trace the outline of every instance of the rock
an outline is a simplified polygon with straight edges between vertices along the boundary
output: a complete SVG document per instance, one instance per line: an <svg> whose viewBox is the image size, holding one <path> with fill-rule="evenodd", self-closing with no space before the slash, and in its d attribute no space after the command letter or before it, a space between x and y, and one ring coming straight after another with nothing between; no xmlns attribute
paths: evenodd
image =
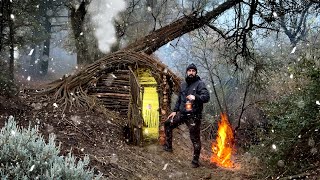
<svg viewBox="0 0 320 180"><path fill-rule="evenodd" d="M278 166L280 167L284 167L284 165L285 165L283 160L279 160L277 163Z"/></svg>

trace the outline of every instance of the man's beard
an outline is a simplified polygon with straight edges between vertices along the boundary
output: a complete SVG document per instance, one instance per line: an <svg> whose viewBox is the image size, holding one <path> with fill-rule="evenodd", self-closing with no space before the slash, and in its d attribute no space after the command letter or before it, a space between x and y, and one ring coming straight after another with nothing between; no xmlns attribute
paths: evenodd
<svg viewBox="0 0 320 180"><path fill-rule="evenodd" d="M191 75L187 76L185 79L188 84L189 84L195 81L196 79L196 74L194 77L191 73Z"/></svg>

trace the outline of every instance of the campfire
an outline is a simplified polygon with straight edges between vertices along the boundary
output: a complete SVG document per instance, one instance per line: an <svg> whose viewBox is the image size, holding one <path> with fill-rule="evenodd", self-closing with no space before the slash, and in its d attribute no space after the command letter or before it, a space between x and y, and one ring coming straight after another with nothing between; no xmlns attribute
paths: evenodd
<svg viewBox="0 0 320 180"><path fill-rule="evenodd" d="M234 147L234 136L232 128L225 113L221 113L221 119L218 123L218 130L217 134L216 141L212 143L212 154L210 160L211 163L214 163L219 166L227 168L233 168L234 164L231 159L232 155L235 151Z"/></svg>

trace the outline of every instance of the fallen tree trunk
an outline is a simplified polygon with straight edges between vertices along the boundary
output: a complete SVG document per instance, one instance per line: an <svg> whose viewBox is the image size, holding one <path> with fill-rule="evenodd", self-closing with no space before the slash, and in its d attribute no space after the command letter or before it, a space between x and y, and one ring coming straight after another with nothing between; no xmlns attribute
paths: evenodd
<svg viewBox="0 0 320 180"><path fill-rule="evenodd" d="M162 46L175 39L187 33L204 26L209 23L212 19L216 18L224 12L242 1L243 0L228 0L220 5L216 8L202 16L198 16L200 12L195 12L187 16L185 16L170 24L161 28L142 38L133 43L128 45L124 50L128 50L138 52L143 52L150 55Z"/></svg>

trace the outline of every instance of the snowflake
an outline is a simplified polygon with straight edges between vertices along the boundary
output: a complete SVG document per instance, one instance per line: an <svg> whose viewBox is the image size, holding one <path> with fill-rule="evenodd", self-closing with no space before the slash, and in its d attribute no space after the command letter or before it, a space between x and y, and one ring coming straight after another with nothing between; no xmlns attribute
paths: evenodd
<svg viewBox="0 0 320 180"><path fill-rule="evenodd" d="M32 165L29 171L30 171L30 172L34 170L35 165Z"/></svg>
<svg viewBox="0 0 320 180"><path fill-rule="evenodd" d="M15 136L16 132L12 130L11 131L11 135Z"/></svg>

